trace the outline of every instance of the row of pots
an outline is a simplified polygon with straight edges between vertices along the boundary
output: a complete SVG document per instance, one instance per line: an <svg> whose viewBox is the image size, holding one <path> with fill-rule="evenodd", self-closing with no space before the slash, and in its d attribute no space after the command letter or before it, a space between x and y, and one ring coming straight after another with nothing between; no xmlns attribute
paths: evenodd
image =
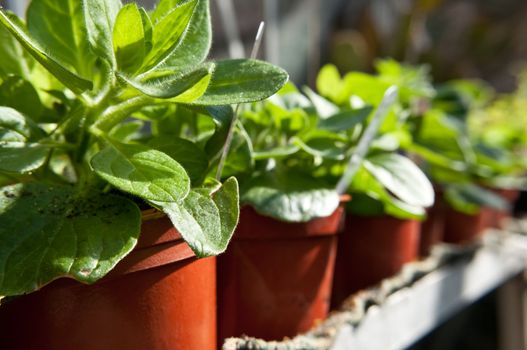
<svg viewBox="0 0 527 350"><path fill-rule="evenodd" d="M350 294L373 285L398 272L403 265L429 253L431 247L438 242L462 243L472 241L485 227L492 226L505 214L486 209L475 215L465 215L448 208L439 200L423 224L413 220L401 220L390 217L362 217L346 215L342 207L327 218L313 220L307 223L284 223L258 214L251 208L242 208L240 224L227 252L217 258L196 259L166 217L144 222L141 239L135 251L119 264L109 276L90 287L67 279L57 280L39 291L6 303L0 313L0 334L4 348L37 349L215 349L226 337L248 335L266 339L279 339L309 330L318 321L324 319L332 306L337 307ZM509 200L514 200L516 194L507 193Z"/></svg>

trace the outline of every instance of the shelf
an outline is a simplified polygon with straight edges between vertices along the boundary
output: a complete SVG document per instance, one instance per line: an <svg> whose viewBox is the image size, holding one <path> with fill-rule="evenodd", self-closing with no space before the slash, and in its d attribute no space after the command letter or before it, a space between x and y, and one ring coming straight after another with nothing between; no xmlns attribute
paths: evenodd
<svg viewBox="0 0 527 350"><path fill-rule="evenodd" d="M428 274L408 288L402 289L387 297L382 305L370 307L356 328L347 324L342 326L337 333L331 350L359 349L364 350L393 350L406 348L431 331L448 318L466 306L476 301L492 290L521 273L526 268L527 238L517 235L498 233L490 234L486 236L488 240L499 239L499 244L485 244L482 249L478 250L472 259L467 259L446 265Z"/></svg>
<svg viewBox="0 0 527 350"><path fill-rule="evenodd" d="M381 285L350 297L341 310L332 313L326 320L309 332L287 340L268 342L248 337L240 338L232 338L226 341L223 350L238 350L242 349L267 350L325 349L336 350L394 350L405 349L434 329L451 316L482 297L489 292L522 273L527 268L527 236L497 231L489 231L481 243L470 247L461 248L457 246L445 245L437 247L431 256L425 260L407 265L399 275L384 281Z"/></svg>

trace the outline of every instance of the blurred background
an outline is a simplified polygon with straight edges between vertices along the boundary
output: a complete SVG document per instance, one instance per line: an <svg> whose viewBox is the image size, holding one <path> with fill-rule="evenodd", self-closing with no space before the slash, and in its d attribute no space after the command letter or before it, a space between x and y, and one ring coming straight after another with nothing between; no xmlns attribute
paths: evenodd
<svg viewBox="0 0 527 350"><path fill-rule="evenodd" d="M527 58L527 1L523 0L211 0L214 31L213 54L215 58L248 55L260 21L266 20L267 28L262 53L262 57L287 69L296 83L312 83L319 67L324 63L333 62L344 72L351 70L371 70L375 59L381 57L391 57L407 63L426 63L430 65L434 80L440 82L454 78L481 78L487 80L499 91L510 91L515 87L514 75ZM1 0L2 5L11 7L16 13L24 13L27 0ZM157 0L142 0L144 6L153 7Z"/></svg>
<svg viewBox="0 0 527 350"><path fill-rule="evenodd" d="M214 35L212 56L216 58L248 56L260 21L264 20L267 26L260 57L285 68L295 83L312 85L320 67L327 62L335 63L342 73L352 70L372 71L376 59L386 57L413 64L426 63L435 81L441 82L456 78L478 78L486 80L499 92L513 91L516 86L515 76L524 66L527 59L527 0L211 0ZM465 310L414 346L414 350L435 349L490 350L499 348L496 308L496 293L492 293L475 305ZM1 4L20 14L24 13L27 2L23 0L1 0ZM151 8L156 4L155 0L138 1Z"/></svg>

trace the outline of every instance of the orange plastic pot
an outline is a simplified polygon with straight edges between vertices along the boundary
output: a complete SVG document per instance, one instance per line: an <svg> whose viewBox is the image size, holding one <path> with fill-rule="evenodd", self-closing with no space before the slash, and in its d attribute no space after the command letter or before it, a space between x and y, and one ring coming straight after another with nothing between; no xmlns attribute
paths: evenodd
<svg viewBox="0 0 527 350"><path fill-rule="evenodd" d="M144 222L141 238L137 248L129 255L103 280L88 286L69 279L60 279L33 293L10 302L0 308L0 343L2 349L47 350L69 349L82 350L109 350L124 349L131 350L216 349L216 301L215 276L216 260L212 258L197 260L187 244L182 241L180 235L172 226L167 218Z"/></svg>
<svg viewBox="0 0 527 350"><path fill-rule="evenodd" d="M306 223L287 223L260 215L251 207L244 207L241 212L240 223L226 253L218 257L219 324L219 340L234 336L248 335L269 340L277 340L307 331L319 320L324 319L328 314L337 242L337 237L343 216L343 209L339 208L329 217L316 219Z"/></svg>
<svg viewBox="0 0 527 350"><path fill-rule="evenodd" d="M340 236L335 271L332 303L336 308L350 295L365 288L373 286L386 278L398 273L405 263L416 260L418 256L420 233L420 222L413 220L403 220L387 216L366 217L347 215L344 232Z"/></svg>
<svg viewBox="0 0 527 350"><path fill-rule="evenodd" d="M505 219L509 218L511 215L511 211L506 211L488 208L489 212L488 217L489 215L489 221L488 226L495 228L503 228L503 224ZM520 191L512 189L493 189L492 191L500 196L505 199L512 209L515 203L520 195Z"/></svg>
<svg viewBox="0 0 527 350"><path fill-rule="evenodd" d="M437 199L432 207L427 209L427 216L421 225L421 231L419 252L420 256L425 257L429 255L434 245L441 243L443 239L445 220L445 204L442 199L436 195Z"/></svg>
<svg viewBox="0 0 527 350"><path fill-rule="evenodd" d="M445 213L445 223L443 241L447 243L458 244L466 244L472 242L481 236L483 232L488 226L491 213L489 210L482 209L478 213L470 215L457 211L451 207L447 207Z"/></svg>

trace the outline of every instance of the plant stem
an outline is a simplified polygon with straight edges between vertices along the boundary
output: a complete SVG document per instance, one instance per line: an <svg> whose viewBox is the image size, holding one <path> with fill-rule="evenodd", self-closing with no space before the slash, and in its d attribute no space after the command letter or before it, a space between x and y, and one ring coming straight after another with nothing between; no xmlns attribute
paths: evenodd
<svg viewBox="0 0 527 350"><path fill-rule="evenodd" d="M238 104L235 108L233 118L231 122L220 160L218 166L216 176L216 180L220 181L227 157L233 140L235 128L239 118L239 109L240 105ZM255 59L257 57L260 46L262 39L265 26L265 22L261 22L257 33L251 54L251 59Z"/></svg>
<svg viewBox="0 0 527 350"><path fill-rule="evenodd" d="M363 160L366 155L373 140L377 133L379 128L393 104L397 101L398 95L398 90L396 86L390 86L385 93L383 99L375 112L373 118L360 139L355 151L351 156L345 171L338 183L336 189L337 193L341 195L345 193L354 176L361 166Z"/></svg>
<svg viewBox="0 0 527 350"><path fill-rule="evenodd" d="M145 96L138 96L111 107L107 108L99 118L90 128L90 132L97 135L101 132L108 132L115 126L131 115L130 114L139 109L152 103L152 98Z"/></svg>

